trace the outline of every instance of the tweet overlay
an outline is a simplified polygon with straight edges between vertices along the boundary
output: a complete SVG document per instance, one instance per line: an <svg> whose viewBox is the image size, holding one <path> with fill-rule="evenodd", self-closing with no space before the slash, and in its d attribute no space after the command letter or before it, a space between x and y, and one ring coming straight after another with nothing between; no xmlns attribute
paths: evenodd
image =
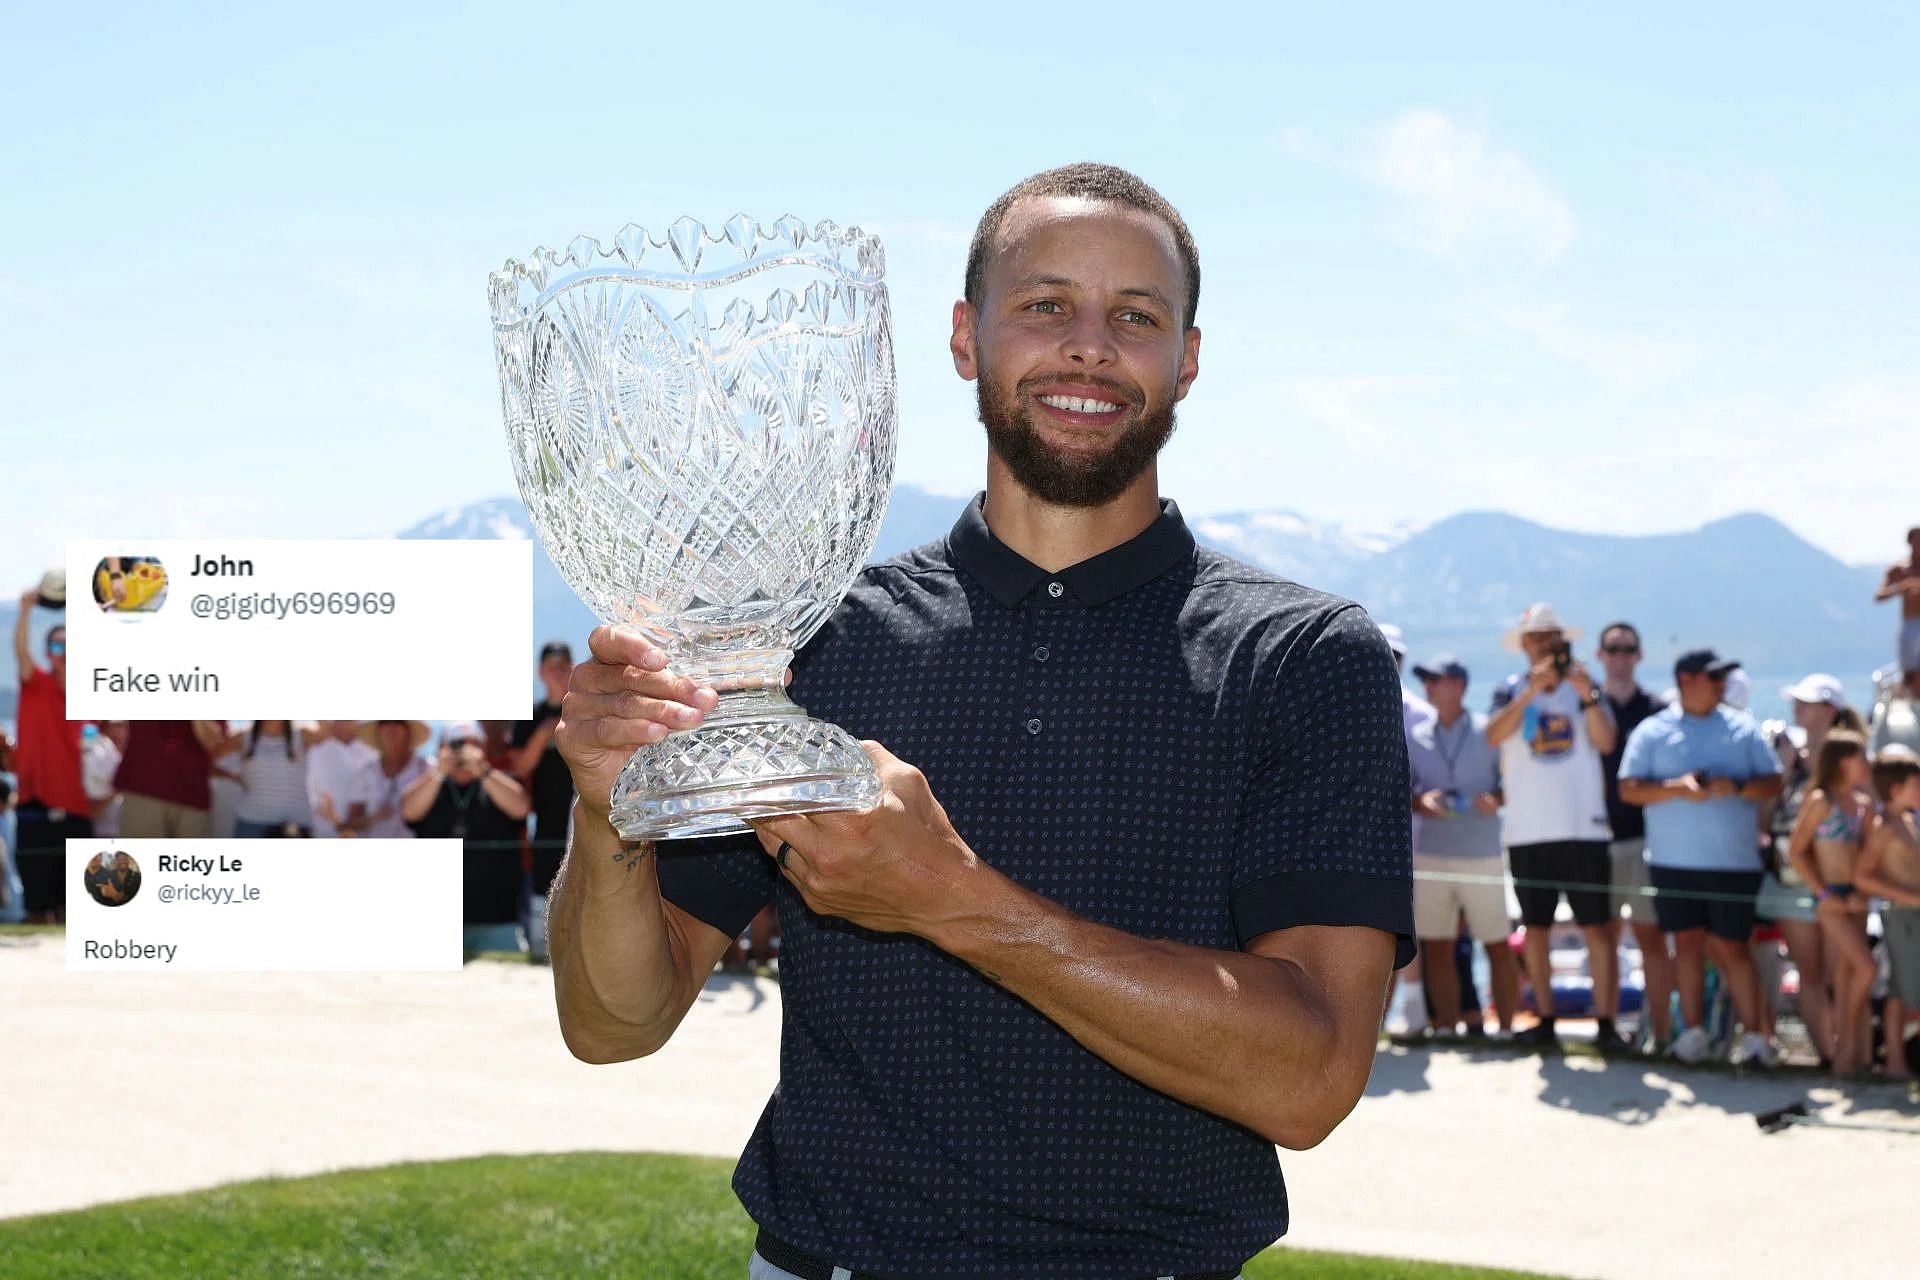
<svg viewBox="0 0 1920 1280"><path fill-rule="evenodd" d="M527 700L525 658L532 635L532 543L522 540L130 540L69 542L67 632L69 716L75 719L249 718L267 713L298 718L514 719L524 716Z"/></svg>
<svg viewBox="0 0 1920 1280"><path fill-rule="evenodd" d="M66 846L68 903L66 967L71 971L458 971L463 963L462 843L459 839L215 840L70 838Z"/></svg>

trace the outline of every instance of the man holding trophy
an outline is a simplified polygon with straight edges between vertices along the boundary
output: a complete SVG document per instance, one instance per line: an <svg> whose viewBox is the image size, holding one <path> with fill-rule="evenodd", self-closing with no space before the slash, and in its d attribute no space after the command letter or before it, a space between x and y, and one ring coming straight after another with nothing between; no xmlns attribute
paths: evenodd
<svg viewBox="0 0 1920 1280"><path fill-rule="evenodd" d="M723 592L709 585L681 603L665 585L606 599L591 661L574 668L555 739L578 788L571 847L550 903L550 936L561 1031L586 1062L628 1061L664 1046L736 932L771 900L783 919L781 1080L737 1169L734 1187L760 1230L750 1276L1122 1280L1137 1277L1229 1277L1287 1229L1287 1198L1274 1146L1313 1147L1350 1112L1367 1084L1390 970L1412 956L1408 778L1393 657L1360 608L1198 548L1175 505L1159 497L1155 459L1198 372L1198 256L1179 213L1137 177L1103 165L1073 165L1023 181L987 211L976 235L950 337L956 371L975 383L989 445L987 484L944 539L862 571L792 664L791 696L824 723L804 764L764 782L775 749L707 736L757 715L755 734L801 734L772 673L745 680L715 654L786 653L737 611L696 648L678 618L717 618ZM522 483L565 454L570 371L619 346L541 337L537 308L613 269L582 251L535 266L521 306L496 282L502 344L508 420L541 441ZM778 511L788 559L847 536L816 523L865 500L857 495ZM718 354L679 404L696 414L743 378ZM711 327L713 353L766 318L805 323L776 299ZM738 412L752 449L787 420L776 396ZM828 739L836 724L855 737L878 783L865 793ZM860 321L851 295L817 304L806 341ZM725 507L745 566L777 528L744 539L751 499ZM706 241L676 225L673 245L694 290ZM760 270L768 234L727 224L742 260ZM755 477L756 495L815 461L816 449ZM593 536L556 505L548 546ZM604 415L629 435L640 415L615 387ZM723 815L709 796L721 775L752 793ZM634 546L633 563L701 544L698 520L668 549ZM706 834L739 834L657 843L620 833ZM700 758L700 777L662 758L670 748ZM890 346L862 347L891 380ZM871 426L891 401L856 400ZM834 290L863 281L842 259ZM639 372L605 385L659 387ZM738 447L712 467L736 476Z"/></svg>

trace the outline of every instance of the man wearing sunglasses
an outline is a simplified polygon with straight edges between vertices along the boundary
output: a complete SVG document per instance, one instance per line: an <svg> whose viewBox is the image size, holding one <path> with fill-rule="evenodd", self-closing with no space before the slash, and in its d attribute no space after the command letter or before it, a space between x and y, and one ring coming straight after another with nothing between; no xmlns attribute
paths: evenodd
<svg viewBox="0 0 1920 1280"><path fill-rule="evenodd" d="M35 661L30 643L33 610L48 602L44 583L21 593L13 638L21 685L18 706L17 774L19 785L17 824L18 867L29 921L52 923L63 921L66 891L64 849L66 839L91 836L91 804L82 781L81 742L83 723L66 718L66 629L62 624L52 627L44 638L45 667Z"/></svg>
<svg viewBox="0 0 1920 1280"><path fill-rule="evenodd" d="M1609 937L1617 955L1624 908L1644 963L1645 993L1638 1048L1655 1054L1671 1039L1672 964L1665 937L1655 919L1646 851L1644 810L1621 800L1618 773L1628 736L1644 720L1666 708L1665 700L1639 686L1635 671L1643 656L1639 631L1627 621L1615 621L1601 631L1597 656L1605 677L1601 692L1618 729L1615 742L1603 755L1603 782L1612 840L1609 846L1612 880ZM1617 1004L1618 969L1615 965L1615 1008Z"/></svg>
<svg viewBox="0 0 1920 1280"><path fill-rule="evenodd" d="M1756 921L1755 898L1763 878L1755 841L1758 805L1782 792L1781 765L1750 714L1723 705L1727 677L1739 664L1704 648L1682 654L1674 667L1679 702L1644 720L1628 738L1619 772L1620 793L1625 803L1644 806L1647 848L1659 925L1674 943L1675 973L1685 1028L1671 1046L1672 1057L1692 1065L1709 1053L1704 1023L1705 961L1710 958L1723 975L1746 1034L1733 1051L1733 1060L1771 1067L1778 1059L1773 1045L1761 1034L1759 981L1748 943Z"/></svg>

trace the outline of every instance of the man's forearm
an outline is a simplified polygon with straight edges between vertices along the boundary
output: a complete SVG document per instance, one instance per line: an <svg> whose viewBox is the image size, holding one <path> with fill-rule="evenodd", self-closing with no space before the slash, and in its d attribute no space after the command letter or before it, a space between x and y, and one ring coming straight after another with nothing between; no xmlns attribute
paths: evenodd
<svg viewBox="0 0 1920 1280"><path fill-rule="evenodd" d="M625 844L604 820L587 814L576 800L572 842L548 897L549 942L561 1028L569 1048L584 1061L618 1062L652 1053L665 1043L692 1002L685 946L669 925L651 844Z"/></svg>
<svg viewBox="0 0 1920 1280"><path fill-rule="evenodd" d="M1311 1146L1345 1115L1360 1091L1343 1096L1336 1077L1343 1023L1328 997L1296 965L1264 956L1144 938L1086 920L982 867L995 881L983 894L978 911L941 924L930 939L1058 1024L1090 1051L1134 1079L1202 1109L1240 1123L1285 1146ZM1367 1026L1365 1050L1370 1059L1378 1012Z"/></svg>
<svg viewBox="0 0 1920 1280"><path fill-rule="evenodd" d="M1488 718L1486 729L1486 737L1490 746L1497 747L1518 731L1524 718L1526 705L1531 699L1531 686L1524 686L1515 692L1511 700Z"/></svg>

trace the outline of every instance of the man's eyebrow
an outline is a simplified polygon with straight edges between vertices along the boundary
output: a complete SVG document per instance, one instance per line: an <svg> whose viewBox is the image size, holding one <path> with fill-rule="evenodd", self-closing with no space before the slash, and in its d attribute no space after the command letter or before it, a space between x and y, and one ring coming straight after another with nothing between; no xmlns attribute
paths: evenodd
<svg viewBox="0 0 1920 1280"><path fill-rule="evenodd" d="M1041 287L1076 287L1076 282L1062 276L1045 274L1033 274L1014 282L1012 288L1017 291ZM1173 311L1172 304L1162 291L1150 285L1137 285L1120 288L1117 292L1122 296L1141 297L1153 301L1168 311Z"/></svg>

